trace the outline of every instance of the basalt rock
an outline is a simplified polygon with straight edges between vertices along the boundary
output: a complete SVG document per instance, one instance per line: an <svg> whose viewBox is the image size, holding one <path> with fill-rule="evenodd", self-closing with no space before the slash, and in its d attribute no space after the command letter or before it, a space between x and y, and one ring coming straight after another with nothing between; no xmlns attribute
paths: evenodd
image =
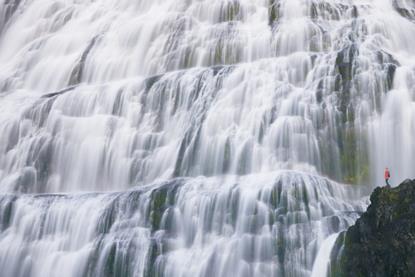
<svg viewBox="0 0 415 277"><path fill-rule="evenodd" d="M370 198L371 204L361 218L357 220L356 224L340 235L332 252L332 257L331 276L340 276L345 277L350 276L357 277L362 276L366 277L397 276L403 277L408 276L415 276L415 180L407 180L399 186L395 188L389 188L385 187L375 189Z"/></svg>

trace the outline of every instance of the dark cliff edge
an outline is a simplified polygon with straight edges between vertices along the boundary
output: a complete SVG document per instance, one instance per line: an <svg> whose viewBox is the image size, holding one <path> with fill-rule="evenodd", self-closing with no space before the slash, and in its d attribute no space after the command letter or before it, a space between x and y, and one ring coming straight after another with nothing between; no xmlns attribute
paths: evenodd
<svg viewBox="0 0 415 277"><path fill-rule="evenodd" d="M415 180L407 180L395 188L376 188L370 198L371 203L366 212L357 220L355 224L339 236L333 249L331 255L330 276L335 277L345 277L351 276L356 277L385 276L389 277L400 276L415 276Z"/></svg>

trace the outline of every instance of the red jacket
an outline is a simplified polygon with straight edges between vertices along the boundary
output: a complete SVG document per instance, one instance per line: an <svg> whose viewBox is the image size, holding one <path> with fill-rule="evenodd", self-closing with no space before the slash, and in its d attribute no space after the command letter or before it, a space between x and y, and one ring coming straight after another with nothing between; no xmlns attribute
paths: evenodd
<svg viewBox="0 0 415 277"><path fill-rule="evenodd" d="M384 173L385 179L389 179L390 178L390 174L389 170L385 170L385 175Z"/></svg>

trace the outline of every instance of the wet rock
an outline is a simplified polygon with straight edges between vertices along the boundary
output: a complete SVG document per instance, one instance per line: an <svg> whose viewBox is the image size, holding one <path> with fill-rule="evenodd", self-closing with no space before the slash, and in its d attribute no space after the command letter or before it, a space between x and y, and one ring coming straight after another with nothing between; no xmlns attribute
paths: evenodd
<svg viewBox="0 0 415 277"><path fill-rule="evenodd" d="M236 21L243 20L241 9L241 4L237 1L228 1L223 3L220 12L219 22L223 22Z"/></svg>
<svg viewBox="0 0 415 277"><path fill-rule="evenodd" d="M269 21L269 25L271 26L280 19L280 5L279 1L275 0L269 0L268 17Z"/></svg>
<svg viewBox="0 0 415 277"><path fill-rule="evenodd" d="M371 204L355 225L351 227L338 238L336 245L332 253L332 261L331 276L363 276L367 277L374 276L378 277L385 276L415 276L415 180L407 180L397 187L392 189L384 187L375 189L370 198Z"/></svg>
<svg viewBox="0 0 415 277"><path fill-rule="evenodd" d="M0 231L4 231L5 230L10 226L10 222L12 217L12 211L15 200L16 202L17 197L13 195L9 195L11 196L5 196L0 199L0 211L1 209L0 218Z"/></svg>
<svg viewBox="0 0 415 277"><path fill-rule="evenodd" d="M336 87L340 88L340 92L338 96L339 100L338 107L342 113L344 122L348 121L347 120L347 113L350 106L351 97L351 93L353 78L355 74L355 67L354 65L356 56L359 55L358 48L355 44L351 44L351 45L345 48L337 54L336 61L336 70L338 73L340 78L335 81L339 81L339 83L336 83Z"/></svg>
<svg viewBox="0 0 415 277"><path fill-rule="evenodd" d="M394 0L392 3L393 6L398 13L402 16L410 20L415 20L415 2L411 1Z"/></svg>
<svg viewBox="0 0 415 277"><path fill-rule="evenodd" d="M357 18L359 15L359 13L356 5L355 4L352 8L352 12L351 13L353 18Z"/></svg>
<svg viewBox="0 0 415 277"><path fill-rule="evenodd" d="M145 85L146 91L149 91L153 85L159 81L164 75L162 74L158 75L155 75L148 78L144 81Z"/></svg>
<svg viewBox="0 0 415 277"><path fill-rule="evenodd" d="M52 98L63 94L67 92L69 92L75 89L78 86L72 85L74 86L70 86L61 90L54 92L43 95L42 98Z"/></svg>
<svg viewBox="0 0 415 277"><path fill-rule="evenodd" d="M83 52L79 60L72 71L72 72L69 79L69 86L79 85L78 84L82 82L82 77L86 61L88 57L88 56L95 45L97 41L100 36L96 35L90 42L86 48Z"/></svg>

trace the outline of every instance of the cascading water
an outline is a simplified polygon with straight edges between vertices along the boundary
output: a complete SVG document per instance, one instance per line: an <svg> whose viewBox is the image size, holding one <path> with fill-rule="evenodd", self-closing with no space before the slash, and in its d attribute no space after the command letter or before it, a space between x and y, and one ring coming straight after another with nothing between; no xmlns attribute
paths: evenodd
<svg viewBox="0 0 415 277"><path fill-rule="evenodd" d="M414 175L415 149L410 140L415 134L415 47L415 3L402 0L137 0L0 0L0 276L315 276L325 273L331 246L336 234L351 225L367 204L361 188L381 184L383 167L390 166L394 182Z"/></svg>

